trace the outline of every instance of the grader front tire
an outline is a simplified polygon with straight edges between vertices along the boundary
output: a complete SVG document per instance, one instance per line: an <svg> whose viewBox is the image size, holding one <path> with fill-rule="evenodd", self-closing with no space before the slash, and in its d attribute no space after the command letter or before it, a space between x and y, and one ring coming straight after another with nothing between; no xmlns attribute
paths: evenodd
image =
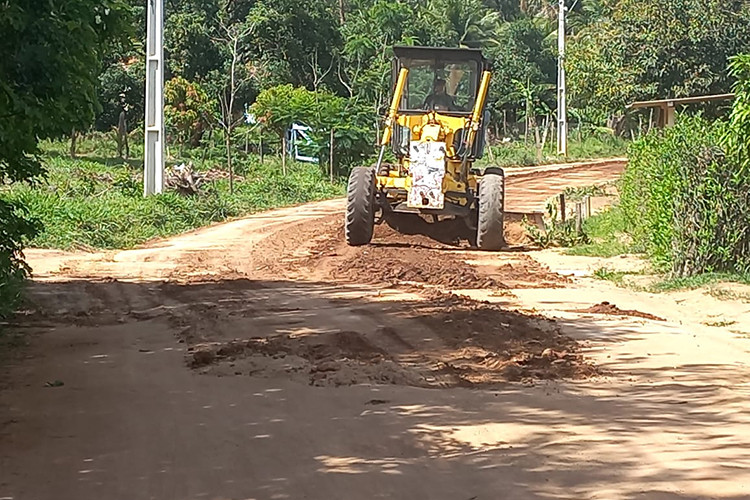
<svg viewBox="0 0 750 500"><path fill-rule="evenodd" d="M370 243L373 235L376 207L375 191L376 187L376 179L374 169L366 167L355 167L350 174L347 192L347 206L345 222L345 235L347 244L351 246L358 246Z"/></svg>
<svg viewBox="0 0 750 500"><path fill-rule="evenodd" d="M479 199L477 233L477 245L479 249L489 251L498 251L504 246L504 203L505 191L504 174L501 168L493 168L486 170L479 184Z"/></svg>

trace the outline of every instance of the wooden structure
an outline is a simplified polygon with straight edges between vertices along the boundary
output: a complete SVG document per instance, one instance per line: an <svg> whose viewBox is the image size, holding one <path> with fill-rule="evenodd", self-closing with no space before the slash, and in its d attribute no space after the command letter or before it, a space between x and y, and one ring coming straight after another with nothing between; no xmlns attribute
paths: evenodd
<svg viewBox="0 0 750 500"><path fill-rule="evenodd" d="M661 128L674 126L675 122L675 109L677 105L681 105L719 100L730 99L735 98L733 93L724 94L697 96L682 98L677 98L648 101L638 101L626 106L626 109L651 108L657 108L659 111L657 122L657 126Z"/></svg>

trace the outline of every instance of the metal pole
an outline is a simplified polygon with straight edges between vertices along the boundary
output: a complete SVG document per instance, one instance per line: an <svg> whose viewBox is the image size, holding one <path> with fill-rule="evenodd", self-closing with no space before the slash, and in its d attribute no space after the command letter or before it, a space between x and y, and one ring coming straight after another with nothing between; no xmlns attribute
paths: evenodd
<svg viewBox="0 0 750 500"><path fill-rule="evenodd" d="M568 127L567 118L566 89L566 83L564 62L565 58L565 0L559 0L558 15L558 76L557 109L558 126L557 129L557 151L559 155L567 156L568 151L567 144Z"/></svg>
<svg viewBox="0 0 750 500"><path fill-rule="evenodd" d="M144 167L144 196L161 193L164 185L164 95L163 91L164 81L163 48L164 0L148 0L147 17L146 92Z"/></svg>
<svg viewBox="0 0 750 500"><path fill-rule="evenodd" d="M334 182L334 130L335 129L331 128L330 135L330 141L329 160L330 182Z"/></svg>

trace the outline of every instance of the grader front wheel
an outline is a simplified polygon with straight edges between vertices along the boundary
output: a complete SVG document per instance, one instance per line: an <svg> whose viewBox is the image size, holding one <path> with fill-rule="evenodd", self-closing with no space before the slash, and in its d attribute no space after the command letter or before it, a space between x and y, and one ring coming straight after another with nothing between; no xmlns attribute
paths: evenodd
<svg viewBox="0 0 750 500"><path fill-rule="evenodd" d="M504 199L505 193L504 174L501 168L488 168L479 184L479 189L477 235L477 245L479 249L490 251L500 250L504 245Z"/></svg>
<svg viewBox="0 0 750 500"><path fill-rule="evenodd" d="M354 246L369 244L373 235L376 207L375 191L376 187L375 169L364 167L355 167L350 174L347 192L347 206L345 222L345 235L347 244Z"/></svg>

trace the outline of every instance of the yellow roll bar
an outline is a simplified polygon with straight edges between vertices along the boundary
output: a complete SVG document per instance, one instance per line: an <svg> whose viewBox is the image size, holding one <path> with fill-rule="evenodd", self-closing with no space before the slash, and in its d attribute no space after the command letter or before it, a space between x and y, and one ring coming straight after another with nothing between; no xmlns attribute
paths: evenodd
<svg viewBox="0 0 750 500"><path fill-rule="evenodd" d="M380 143L381 147L375 169L378 173L382 164L386 146L391 141L393 126L398 112L399 106L408 75L409 71L407 68L401 68L390 107L386 118L384 131Z"/></svg>
<svg viewBox="0 0 750 500"><path fill-rule="evenodd" d="M485 105L489 87L491 72L487 71L483 71L482 77L478 94L472 113L469 133L466 142L469 147L473 145L473 142L480 125L482 117L481 115Z"/></svg>
<svg viewBox="0 0 750 500"><path fill-rule="evenodd" d="M391 141L393 126L398 110L407 79L409 71L407 68L401 68L398 77L392 100L385 123L385 127L380 144L381 146L385 146Z"/></svg>
<svg viewBox="0 0 750 500"><path fill-rule="evenodd" d="M482 115L488 93L491 75L490 71L483 71L477 98L472 113L469 125L469 130L465 142L465 151L461 169L461 177L463 182L467 182L468 174L467 168L468 164L468 158L481 123Z"/></svg>

